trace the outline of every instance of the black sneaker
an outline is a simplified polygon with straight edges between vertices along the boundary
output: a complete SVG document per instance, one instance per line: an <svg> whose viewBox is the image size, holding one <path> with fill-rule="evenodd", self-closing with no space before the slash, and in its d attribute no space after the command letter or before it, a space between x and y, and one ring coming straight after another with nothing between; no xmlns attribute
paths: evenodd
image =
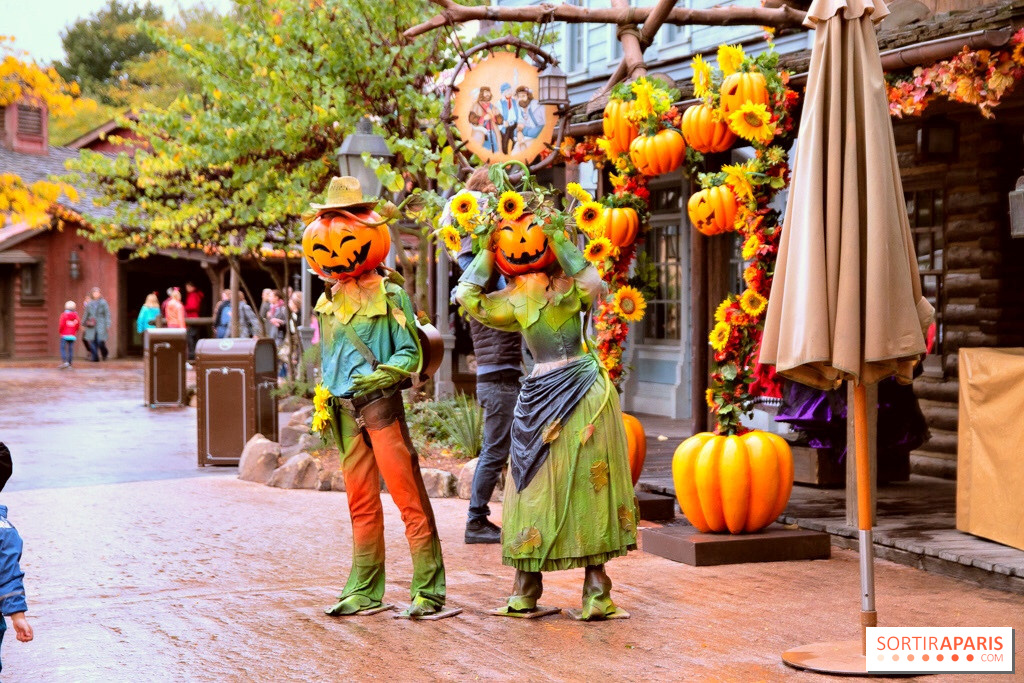
<svg viewBox="0 0 1024 683"><path fill-rule="evenodd" d="M465 544L496 544L501 542L501 529L485 518L480 520L474 520L467 523L465 534Z"/></svg>

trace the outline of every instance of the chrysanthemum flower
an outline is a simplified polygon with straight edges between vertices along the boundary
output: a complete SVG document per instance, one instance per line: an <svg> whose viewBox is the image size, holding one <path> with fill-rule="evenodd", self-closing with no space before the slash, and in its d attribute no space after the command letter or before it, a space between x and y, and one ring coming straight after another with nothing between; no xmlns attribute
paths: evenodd
<svg viewBox="0 0 1024 683"><path fill-rule="evenodd" d="M712 85L711 74L711 68L704 60L702 55L697 54L692 61L693 74L692 81L694 89L694 96L698 98L702 98L709 93Z"/></svg>
<svg viewBox="0 0 1024 683"><path fill-rule="evenodd" d="M497 211L502 219L515 221L522 216L525 205L525 201L521 194L513 190L507 190L499 198Z"/></svg>
<svg viewBox="0 0 1024 683"><path fill-rule="evenodd" d="M647 303L642 294L636 289L630 286L624 286L614 293L613 304L616 314L625 320L635 322L641 320L644 316Z"/></svg>
<svg viewBox="0 0 1024 683"><path fill-rule="evenodd" d="M592 238L599 237L602 233L605 221L605 211L603 206L595 201L588 201L581 204L574 210L574 216L577 226Z"/></svg>
<svg viewBox="0 0 1024 683"><path fill-rule="evenodd" d="M771 116L764 104L747 101L728 117L728 124L732 131L744 139L765 144L775 136L775 126L770 123Z"/></svg>
<svg viewBox="0 0 1024 683"><path fill-rule="evenodd" d="M727 346L732 329L728 323L722 322L718 322L715 326L709 336L709 340L710 344L714 350L720 352L724 350Z"/></svg>
<svg viewBox="0 0 1024 683"><path fill-rule="evenodd" d="M740 45L720 45L718 52L718 63L724 75L727 76L737 71L739 67L747 57Z"/></svg>
<svg viewBox="0 0 1024 683"><path fill-rule="evenodd" d="M457 217L469 216L475 214L479 209L478 203L476 197L468 192L461 192L452 199L451 211L453 215Z"/></svg>
<svg viewBox="0 0 1024 683"><path fill-rule="evenodd" d="M461 247L461 238L457 230L450 226L445 226L438 231L438 234L445 246L450 252L457 253Z"/></svg>
<svg viewBox="0 0 1024 683"><path fill-rule="evenodd" d="M744 243L742 249L742 258L745 260L749 260L755 257L761 246L761 241L757 235L750 235Z"/></svg>
<svg viewBox="0 0 1024 683"><path fill-rule="evenodd" d="M746 289L740 298L740 305L743 311L749 315L755 317L760 315L764 310L767 305L768 300L753 289Z"/></svg>
<svg viewBox="0 0 1024 683"><path fill-rule="evenodd" d="M597 264L603 262L612 255L613 246L608 238L603 237L599 237L589 242L585 248L583 253L585 258L592 263Z"/></svg>
<svg viewBox="0 0 1024 683"><path fill-rule="evenodd" d="M592 195L584 189L582 187L578 182L571 182L567 184L566 189L567 194L582 203L592 201L593 199Z"/></svg>

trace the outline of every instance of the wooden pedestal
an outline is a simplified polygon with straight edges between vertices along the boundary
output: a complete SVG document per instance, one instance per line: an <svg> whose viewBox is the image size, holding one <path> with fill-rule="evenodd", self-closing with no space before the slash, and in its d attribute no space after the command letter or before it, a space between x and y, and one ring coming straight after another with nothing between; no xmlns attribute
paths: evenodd
<svg viewBox="0 0 1024 683"><path fill-rule="evenodd" d="M674 497L642 491L636 493L639 506L639 516L641 520L656 521L671 520L675 518L676 502Z"/></svg>
<svg viewBox="0 0 1024 683"><path fill-rule="evenodd" d="M829 533L803 530L792 530L773 524L763 531L755 534L704 534L689 526L649 527L642 528L642 551L694 566L707 566L742 563L821 559L829 559L831 547Z"/></svg>

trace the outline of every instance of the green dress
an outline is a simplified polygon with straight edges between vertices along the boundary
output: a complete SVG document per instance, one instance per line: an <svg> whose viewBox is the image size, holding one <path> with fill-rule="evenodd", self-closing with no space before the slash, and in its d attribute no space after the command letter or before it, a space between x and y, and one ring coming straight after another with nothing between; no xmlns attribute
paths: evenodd
<svg viewBox="0 0 1024 683"><path fill-rule="evenodd" d="M521 491L513 481L507 487L503 504L503 563L529 573L600 565L637 547L637 511L628 460L627 445L618 396L602 367L566 418L546 425L541 433L549 448L546 458ZM551 239L563 272L526 274L514 277L504 290L485 294L483 287L493 272L494 254L483 250L466 271L455 293L459 302L478 321L496 329L521 332L537 364L530 379L541 379L572 364L600 363L584 346L582 314L604 290L597 271L585 262L577 248L560 235ZM523 395L515 419L520 420Z"/></svg>

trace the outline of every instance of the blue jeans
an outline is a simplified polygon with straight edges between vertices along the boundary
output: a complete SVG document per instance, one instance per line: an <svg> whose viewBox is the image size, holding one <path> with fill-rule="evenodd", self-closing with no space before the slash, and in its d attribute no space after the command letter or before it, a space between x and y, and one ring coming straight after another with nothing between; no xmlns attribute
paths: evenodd
<svg viewBox="0 0 1024 683"><path fill-rule="evenodd" d="M483 409L484 419L483 443L477 466L474 473L468 517L469 521L486 519L490 513L488 503L509 456L511 441L511 430L514 410L521 386L518 381L498 381L478 382L476 389L477 399Z"/></svg>
<svg viewBox="0 0 1024 683"><path fill-rule="evenodd" d="M75 339L67 339L61 338L61 357L63 362L70 365L73 360L73 352L75 343Z"/></svg>

